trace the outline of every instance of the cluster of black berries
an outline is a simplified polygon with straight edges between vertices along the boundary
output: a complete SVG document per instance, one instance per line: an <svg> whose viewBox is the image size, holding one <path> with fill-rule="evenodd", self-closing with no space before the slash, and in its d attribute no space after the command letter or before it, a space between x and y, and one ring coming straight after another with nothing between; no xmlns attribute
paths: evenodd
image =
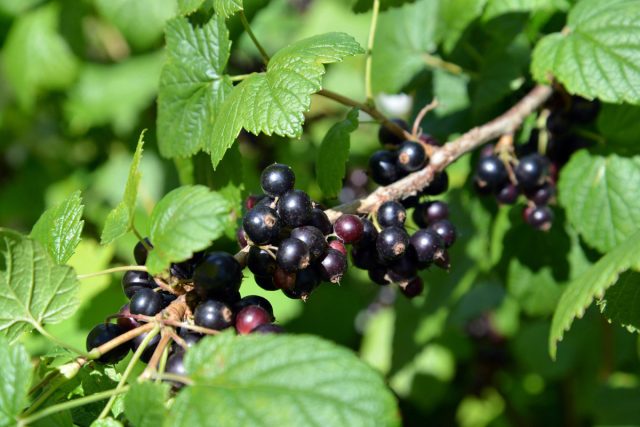
<svg viewBox="0 0 640 427"><path fill-rule="evenodd" d="M376 151L369 159L370 176L375 183L385 186L393 183L413 172L423 168L429 161L424 145L438 146L438 142L431 135L421 134L420 142L404 140L390 131L386 127L381 126L378 134L379 142L389 149ZM434 196L444 193L448 188L449 182L447 173L443 171L435 176L433 180L418 196L426 195ZM392 121L407 131L408 125L404 121L397 119Z"/></svg>
<svg viewBox="0 0 640 427"><path fill-rule="evenodd" d="M271 305L265 298L254 295L241 297L239 290L243 278L242 267L233 255L223 252L199 252L187 261L172 264L170 270L171 275L166 286L160 287L154 277L145 272L132 270L125 273L122 280L123 292L131 300L121 308L116 317L117 323L103 323L94 327L87 336L86 345L88 351L144 324L143 316L155 316L177 299L177 294L185 294L184 300L192 314L181 320L184 326L178 328L167 359L166 372L184 376L183 358L185 350L204 336L190 329L189 325L218 331L234 327L238 334L282 332L282 328L272 323L275 319ZM148 332L137 336L101 356L98 361L104 363L116 363L123 359L130 350L135 351L140 347L148 336ZM144 266L151 243L145 238L145 243L139 242L134 249L135 261ZM139 359L145 363L149 362L160 341L160 335L155 335L147 344Z"/></svg>
<svg viewBox="0 0 640 427"><path fill-rule="evenodd" d="M351 252L353 263L356 267L367 270L371 280L379 285L398 284L403 294L411 299L423 291L423 281L418 275L418 271L425 269L434 264L447 270L450 266L447 250L456 240L456 229L448 219L448 205L440 200L417 204L413 216L415 223L422 228L410 235L405 228L407 212L403 204L393 201L387 201L380 206L375 217L379 229L369 219L361 219L360 236L356 239L355 232L352 237L353 248ZM335 224L336 235L343 226L343 221L353 221L346 215L339 218ZM352 225L351 229L358 229Z"/></svg>
<svg viewBox="0 0 640 427"><path fill-rule="evenodd" d="M240 247L248 246L247 266L254 275L257 284L265 290L280 290L290 298L305 300L322 281L336 283L340 281L347 268L346 250L339 240L328 241L333 234L333 226L324 211L303 191L294 189L295 176L291 168L286 165L276 163L265 168L261 176L261 186L265 194L261 196L251 197L247 200L248 211L243 218L243 226L238 236Z"/></svg>

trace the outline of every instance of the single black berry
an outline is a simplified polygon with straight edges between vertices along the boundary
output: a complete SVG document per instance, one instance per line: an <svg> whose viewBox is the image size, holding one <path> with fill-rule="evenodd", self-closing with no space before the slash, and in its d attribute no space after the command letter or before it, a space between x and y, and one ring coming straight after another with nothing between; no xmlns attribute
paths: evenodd
<svg viewBox="0 0 640 427"><path fill-rule="evenodd" d="M268 312L271 317L271 321L275 321L272 304L265 298L261 296L257 295L249 295L244 297L234 305L234 311L237 313L246 307L251 306L258 306L262 308Z"/></svg>
<svg viewBox="0 0 640 427"><path fill-rule="evenodd" d="M389 263L387 271L387 274L391 281L397 283L407 281L412 279L416 276L418 267L412 256L411 258L406 252L405 254L396 260Z"/></svg>
<svg viewBox="0 0 640 427"><path fill-rule="evenodd" d="M281 268L279 266L274 273L273 277L273 282L274 286L278 289L285 290L292 289L295 285L296 277L296 273L291 273L287 272Z"/></svg>
<svg viewBox="0 0 640 427"><path fill-rule="evenodd" d="M535 153L521 158L515 169L515 174L519 184L524 190L531 190L543 184L548 174L548 160L539 154Z"/></svg>
<svg viewBox="0 0 640 427"><path fill-rule="evenodd" d="M445 249L441 251L438 251L434 257L434 264L440 268L448 271L449 270L451 266L450 262L450 258L447 250Z"/></svg>
<svg viewBox="0 0 640 427"><path fill-rule="evenodd" d="M337 236L346 244L351 244L357 242L362 237L364 229L364 225L360 218L354 215L346 214L339 217L334 224L334 230Z"/></svg>
<svg viewBox="0 0 640 427"><path fill-rule="evenodd" d="M455 242L457 235L455 227L450 221L445 219L432 224L429 229L434 232L441 237L443 243L446 248L452 246Z"/></svg>
<svg viewBox="0 0 640 427"><path fill-rule="evenodd" d="M127 271L124 275L122 281L122 285L123 291L127 298L131 298L135 293L141 289L153 289L158 286L153 277L146 272L138 271Z"/></svg>
<svg viewBox="0 0 640 427"><path fill-rule="evenodd" d="M292 273L305 268L310 264L310 258L309 247L301 240L294 238L287 238L280 243L277 254L276 259L278 266L287 272Z"/></svg>
<svg viewBox="0 0 640 427"><path fill-rule="evenodd" d="M381 125L378 132L378 138L380 143L384 145L386 144L391 145L400 145L405 140L398 135L397 135L385 126ZM390 120L404 130L408 130L408 124L404 120L395 118L395 119Z"/></svg>
<svg viewBox="0 0 640 427"><path fill-rule="evenodd" d="M271 315L266 310L261 307L256 305L252 305L244 308L237 314L235 326L238 333L244 335L248 334L253 330L260 325L271 323Z"/></svg>
<svg viewBox="0 0 640 427"><path fill-rule="evenodd" d="M496 199L500 204L510 205L515 204L517 200L520 193L518 187L509 182L497 191L496 195Z"/></svg>
<svg viewBox="0 0 640 427"><path fill-rule="evenodd" d="M232 255L224 252L213 252L206 255L198 267L194 271L193 279L196 293L203 299L219 297L230 297L234 295L238 292L242 279L242 267Z"/></svg>
<svg viewBox="0 0 640 427"><path fill-rule="evenodd" d="M397 153L383 150L374 153L369 160L369 166L371 177L376 184L383 185L388 185L396 181L402 177L404 173L398 168L397 161Z"/></svg>
<svg viewBox="0 0 640 427"><path fill-rule="evenodd" d="M205 300L197 306L194 315L194 322L196 325L215 330L221 330L230 327L233 322L233 313L230 307L225 303L215 300Z"/></svg>
<svg viewBox="0 0 640 427"><path fill-rule="evenodd" d="M313 226L319 229L324 235L328 235L333 233L333 226L330 221L328 217L324 211L314 206L311 213L311 219L309 225Z"/></svg>
<svg viewBox="0 0 640 427"><path fill-rule="evenodd" d="M447 219L449 215L449 211L447 203L440 201L432 201L420 204L416 207L412 216L415 223L421 228L425 228L430 224L438 221L442 219Z"/></svg>
<svg viewBox="0 0 640 427"><path fill-rule="evenodd" d="M281 223L278 213L273 209L267 206L262 205L258 205L246 214L243 219L243 228L247 237L256 245L265 245L270 243L276 239L280 233Z"/></svg>
<svg viewBox="0 0 640 427"><path fill-rule="evenodd" d="M375 245L378 236L378 232L373 223L369 220L365 218L362 218L361 221L363 225L363 231L361 236L357 243L360 246L371 245Z"/></svg>
<svg viewBox="0 0 640 427"><path fill-rule="evenodd" d="M569 132L571 128L571 122L568 116L563 112L552 112L548 117L546 122L546 126L549 131L556 136L565 134Z"/></svg>
<svg viewBox="0 0 640 427"><path fill-rule="evenodd" d="M130 311L129 307L129 303L122 305L119 311L116 323L120 327L125 331L128 331L136 328L141 325L138 321L130 317L132 313Z"/></svg>
<svg viewBox="0 0 640 427"><path fill-rule="evenodd" d="M351 254L352 262L354 266L360 269L369 270L377 265L378 256L375 244L370 245L361 245L353 246L351 250Z"/></svg>
<svg viewBox="0 0 640 427"><path fill-rule="evenodd" d="M291 232L290 237L298 239L305 243L309 249L310 259L311 262L322 258L326 254L328 247L324 234L318 228L311 226L304 226L293 229Z"/></svg>
<svg viewBox="0 0 640 427"><path fill-rule="evenodd" d="M400 227L389 227L380 231L379 235L376 242L376 247L379 257L384 261L392 261L401 257L407 250L409 243L409 237L406 231Z"/></svg>
<svg viewBox="0 0 640 427"><path fill-rule="evenodd" d="M540 187L535 189L528 194L530 200L534 202L535 205L539 206L546 205L552 201L555 196L556 192L555 185L549 183L545 183Z"/></svg>
<svg viewBox="0 0 640 427"><path fill-rule="evenodd" d="M274 291L278 289L280 289L275 285L273 276L269 275L270 276L254 276L255 281L258 286L263 289L269 291Z"/></svg>
<svg viewBox="0 0 640 427"><path fill-rule="evenodd" d="M424 148L420 143L412 141L404 141L397 151L397 162L400 169L406 172L413 172L423 168L427 161L427 156Z"/></svg>
<svg viewBox="0 0 640 427"><path fill-rule="evenodd" d="M320 283L320 279L315 269L311 267L299 271L295 274L295 281L293 287L283 289L283 293L289 298L306 300L313 291Z"/></svg>
<svg viewBox="0 0 640 427"><path fill-rule="evenodd" d="M347 269L347 259L344 254L334 249L329 249L327 253L318 266L318 271L322 280L334 283L339 283Z"/></svg>
<svg viewBox="0 0 640 427"><path fill-rule="evenodd" d="M449 178L447 172L443 171L444 172L436 173L431 183L426 187L422 190L422 194L427 195L433 196L437 196L444 193L448 190L449 184Z"/></svg>
<svg viewBox="0 0 640 427"><path fill-rule="evenodd" d="M135 245L133 253L135 261L139 265L145 265L148 254L148 251L144 244L140 241ZM144 242L149 248L153 248L153 246L148 238L144 238Z"/></svg>
<svg viewBox="0 0 640 427"><path fill-rule="evenodd" d="M385 286L390 284L391 282L387 277L387 268L381 265L377 265L368 270L368 275L370 279L375 283L379 285Z"/></svg>
<svg viewBox="0 0 640 427"><path fill-rule="evenodd" d="M426 265L432 263L437 253L444 249L444 243L439 234L432 230L426 229L422 229L415 232L410 239L410 243L411 253L419 263Z"/></svg>
<svg viewBox="0 0 640 427"><path fill-rule="evenodd" d="M407 298L413 298L419 295L423 292L424 287L422 279L420 277L416 277L399 287L401 291Z"/></svg>
<svg viewBox="0 0 640 427"><path fill-rule="evenodd" d="M141 289L135 293L131 299L130 306L130 312L133 314L137 314L149 316L152 316L161 311L164 306L164 302L161 295L153 290L149 289Z"/></svg>
<svg viewBox="0 0 640 427"><path fill-rule="evenodd" d="M295 181L295 177L294 173L290 167L283 164L275 163L265 168L261 175L261 186L264 192L265 193L273 197L280 196L294 188Z"/></svg>
<svg viewBox="0 0 640 427"><path fill-rule="evenodd" d="M600 110L600 102L596 99L592 101L579 97L573 96L569 114L570 119L577 123L586 124L593 122L597 117Z"/></svg>
<svg viewBox="0 0 640 427"><path fill-rule="evenodd" d="M184 352L178 351L180 352L175 352L167 359L165 367L165 372L169 374L180 376L186 376L186 370L184 364ZM174 388L179 389L183 387L184 383L173 381L171 383Z"/></svg>
<svg viewBox="0 0 640 427"><path fill-rule="evenodd" d="M141 354L140 359L143 363L148 363L157 347L158 344L161 338L160 334L157 334L149 341L144 349ZM149 333L146 332L132 339L131 343L133 352L137 351L139 347L143 344L143 342Z"/></svg>
<svg viewBox="0 0 640 427"><path fill-rule="evenodd" d="M299 227L307 224L310 222L312 215L312 203L308 195L304 192L300 190L293 190L282 195L278 203L278 213L284 225L291 228Z"/></svg>
<svg viewBox="0 0 640 427"><path fill-rule="evenodd" d="M104 323L95 326L89 333L86 340L86 349L89 351L106 343L126 332L127 331L115 324L108 323ZM126 342L105 353L99 358L97 360L102 363L114 364L117 363L125 357L131 348L130 342Z"/></svg>
<svg viewBox="0 0 640 427"><path fill-rule="evenodd" d="M404 207L399 203L394 201L388 201L379 206L377 213L377 219L380 226L384 228L393 226L402 227L406 219L406 211Z"/></svg>
<svg viewBox="0 0 640 427"><path fill-rule="evenodd" d="M506 168L501 159L494 155L484 157L479 160L476 171L476 180L481 187L487 187L493 190L500 188L507 180L508 176Z"/></svg>
<svg viewBox="0 0 640 427"><path fill-rule="evenodd" d="M536 207L527 207L524 214L526 222L533 227L538 230L547 231L551 228L554 216L552 210L547 206L538 206Z"/></svg>
<svg viewBox="0 0 640 427"><path fill-rule="evenodd" d="M252 273L256 276L271 276L275 270L277 265L274 256L266 250L256 246L252 246L249 251L247 258L247 266Z"/></svg>

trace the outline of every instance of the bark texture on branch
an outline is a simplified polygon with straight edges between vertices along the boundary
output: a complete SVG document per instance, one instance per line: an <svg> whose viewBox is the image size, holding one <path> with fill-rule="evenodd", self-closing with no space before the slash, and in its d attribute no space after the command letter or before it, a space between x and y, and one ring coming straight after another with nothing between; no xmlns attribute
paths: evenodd
<svg viewBox="0 0 640 427"><path fill-rule="evenodd" d="M493 120L483 125L473 128L458 138L434 150L430 157L429 163L425 168L406 177L388 186L380 187L366 197L347 204L340 205L325 211L332 223L341 215L347 213L359 213L364 214L376 211L381 204L390 200L399 200L414 195L423 189L432 181L434 174L443 170L461 156L487 142L506 134L515 132L522 124L525 118L540 107L552 95L552 88L548 86L538 85L509 110Z"/></svg>

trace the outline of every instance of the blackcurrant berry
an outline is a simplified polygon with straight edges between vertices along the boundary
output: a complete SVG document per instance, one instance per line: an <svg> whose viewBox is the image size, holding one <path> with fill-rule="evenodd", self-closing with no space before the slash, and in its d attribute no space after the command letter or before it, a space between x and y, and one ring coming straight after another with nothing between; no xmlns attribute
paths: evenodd
<svg viewBox="0 0 640 427"><path fill-rule="evenodd" d="M320 279L315 269L310 267L296 273L294 287L287 289L283 289L283 293L288 297L294 299L301 299L305 301L320 283Z"/></svg>
<svg viewBox="0 0 640 427"><path fill-rule="evenodd" d="M448 205L444 202L440 201L431 201L418 205L415 209L412 217L415 223L421 228L425 228L430 224L443 219L447 219L449 215Z"/></svg>
<svg viewBox="0 0 640 427"><path fill-rule="evenodd" d="M110 341L127 331L115 324L105 323L95 326L89 333L86 340L86 350L89 351ZM107 352L97 359L99 363L104 363L113 364L117 363L125 357L131 348L130 342L126 342Z"/></svg>
<svg viewBox="0 0 640 427"><path fill-rule="evenodd" d="M264 192L265 193L273 197L280 196L294 188L295 181L295 177L294 173L290 167L283 164L275 163L264 169L261 175L261 186Z"/></svg>
<svg viewBox="0 0 640 427"><path fill-rule="evenodd" d="M282 326L271 323L264 323L266 324L261 324L254 328L251 332L251 333L255 333L268 334L275 333L277 334L286 332Z"/></svg>
<svg viewBox="0 0 640 427"><path fill-rule="evenodd" d="M400 145L405 140L397 135L386 127L381 125L378 132L378 138L380 143L384 145L386 144L391 145ZM404 130L408 130L408 124L404 120L395 118L390 120Z"/></svg>
<svg viewBox="0 0 640 427"><path fill-rule="evenodd" d="M424 286L422 279L420 277L416 277L400 287L401 292L408 298L413 298L419 295L423 292Z"/></svg>
<svg viewBox="0 0 640 427"><path fill-rule="evenodd" d="M172 263L170 267L170 271L171 275L179 279L188 280L192 278L195 269L203 259L205 255L204 250L200 252L196 252L190 259L177 263Z"/></svg>
<svg viewBox="0 0 640 427"><path fill-rule="evenodd" d="M447 250L445 248L444 250L438 251L434 257L434 264L440 268L448 271L449 270L451 266L450 262L450 258Z"/></svg>
<svg viewBox="0 0 640 427"><path fill-rule="evenodd" d="M169 356L166 362L165 368L165 372L169 374L181 376L186 376L186 370L184 364L184 352L175 352L170 356ZM184 383L179 382L175 381L170 381L174 389L179 389L183 387Z"/></svg>
<svg viewBox="0 0 640 427"><path fill-rule="evenodd" d="M196 293L203 299L214 298L217 296L233 296L239 290L242 279L242 268L233 255L223 252L213 252L206 255L198 267L194 270L193 280Z"/></svg>
<svg viewBox="0 0 640 427"><path fill-rule="evenodd" d="M255 281L258 286L263 289L269 291L274 291L278 289L280 289L275 285L273 276L254 276Z"/></svg>
<svg viewBox="0 0 640 427"><path fill-rule="evenodd" d="M161 311L164 305L163 299L161 295L153 290L149 289L141 289L135 293L131 299L130 306L130 312L133 314L138 314L148 316L153 316Z"/></svg>
<svg viewBox="0 0 640 427"><path fill-rule="evenodd" d="M255 207L260 206L264 206L268 207L275 208L275 198L270 196L269 196L264 195L255 205Z"/></svg>
<svg viewBox="0 0 640 427"><path fill-rule="evenodd" d="M378 257L377 252L375 245L358 245L352 247L351 252L352 261L354 266L360 269L368 270L376 266Z"/></svg>
<svg viewBox="0 0 640 427"><path fill-rule="evenodd" d="M330 221L328 217L324 211L316 207L312 209L311 218L309 225L313 226L319 229L324 235L328 235L333 233L333 226Z"/></svg>
<svg viewBox="0 0 640 427"><path fill-rule="evenodd" d="M265 298L261 296L255 295L250 295L244 297L234 305L234 311L237 313L246 307L255 305L261 307L269 313L271 317L271 321L275 321L272 304Z"/></svg>
<svg viewBox="0 0 640 427"><path fill-rule="evenodd" d="M519 184L524 190L531 190L543 184L548 174L548 160L539 154L535 153L521 158L515 169L515 174Z"/></svg>
<svg viewBox="0 0 640 427"><path fill-rule="evenodd" d="M265 196L266 195L249 195L245 200L245 207L248 211L249 210L253 209Z"/></svg>
<svg viewBox="0 0 640 427"><path fill-rule="evenodd" d="M179 333L179 337L183 340L187 348L190 348L196 345L204 336L204 335L190 331L190 330L185 328L181 328ZM174 352L180 352L184 350L184 348L175 342L172 347Z"/></svg>
<svg viewBox="0 0 640 427"><path fill-rule="evenodd" d="M552 112L548 117L546 122L546 126L549 131L556 136L565 134L569 132L571 128L571 123L569 117L565 113L561 112Z"/></svg>
<svg viewBox="0 0 640 427"><path fill-rule="evenodd" d="M550 183L545 183L540 187L535 189L528 194L529 199L534 202L535 205L540 206L546 205L554 199L556 192L555 186Z"/></svg>
<svg viewBox="0 0 640 427"><path fill-rule="evenodd" d="M413 279L417 273L418 267L415 261L406 253L396 260L389 263L387 271L387 274L391 281L398 283Z"/></svg>
<svg viewBox="0 0 640 427"><path fill-rule="evenodd" d="M135 246L133 252L135 261L139 265L145 265L148 254L147 249L140 240ZM149 248L153 248L153 246L148 238L144 238L144 242Z"/></svg>
<svg viewBox="0 0 640 427"><path fill-rule="evenodd" d="M304 192L300 190L293 190L282 195L278 203L278 213L284 225L291 228L294 228L306 225L310 222L312 214L312 203L308 195Z"/></svg>
<svg viewBox="0 0 640 427"><path fill-rule="evenodd" d="M397 151L397 162L400 169L406 172L413 172L423 168L427 161L427 156L424 148L420 143L412 141L404 141Z"/></svg>
<svg viewBox="0 0 640 427"><path fill-rule="evenodd" d="M259 325L271 323L271 315L260 306L253 305L244 308L237 314L235 326L238 333L242 335L248 334Z"/></svg>
<svg viewBox="0 0 640 427"><path fill-rule="evenodd" d="M144 363L148 363L157 347L160 340L160 334L153 336L142 352L140 357L140 361ZM145 339L148 335L148 331L132 339L131 343L134 353L140 347Z"/></svg>
<svg viewBox="0 0 640 427"><path fill-rule="evenodd" d="M476 171L476 177L478 184L482 187L487 187L493 190L500 188L507 181L508 177L507 171L505 166L501 159L494 155L490 156L484 157L479 160Z"/></svg>
<svg viewBox="0 0 640 427"><path fill-rule="evenodd" d="M127 271L124 275L122 281L122 287L125 295L130 299L139 289L153 289L158 286L153 277L146 272L138 271Z"/></svg>
<svg viewBox="0 0 640 427"><path fill-rule="evenodd" d="M310 255L308 246L301 240L294 238L287 238L280 243L276 258L277 263L280 268L289 273L293 273L299 270L306 268L310 262Z"/></svg>
<svg viewBox="0 0 640 427"><path fill-rule="evenodd" d="M270 243L276 239L280 233L281 221L277 212L273 209L267 206L258 205L244 216L243 221L243 228L247 237L256 245L265 245Z"/></svg>
<svg viewBox="0 0 640 427"><path fill-rule="evenodd" d="M498 190L496 194L496 199L500 204L510 205L515 204L517 200L520 193L518 187L510 183L508 183Z"/></svg>
<svg viewBox="0 0 640 427"><path fill-rule="evenodd" d="M346 214L339 217L334 224L334 230L337 236L346 244L351 244L357 242L363 236L364 226L360 218L354 215Z"/></svg>
<svg viewBox="0 0 640 427"><path fill-rule="evenodd" d="M291 273L287 272L281 268L279 266L274 273L273 278L273 283L277 289L285 290L292 289L295 285L296 277L296 273Z"/></svg>
<svg viewBox="0 0 640 427"><path fill-rule="evenodd" d="M435 231L427 229L422 229L417 231L411 236L410 241L411 255L414 256L417 261L422 264L427 265L431 263L438 252L444 250L444 243L439 235Z"/></svg>
<svg viewBox="0 0 640 427"><path fill-rule="evenodd" d="M327 253L318 266L318 271L322 280L334 283L339 283L347 269L347 260L345 255L334 249L329 249Z"/></svg>
<svg viewBox="0 0 640 427"><path fill-rule="evenodd" d="M547 206L539 206L535 207L527 207L524 214L526 222L533 227L538 230L547 231L551 228L553 220L553 213L551 209Z"/></svg>
<svg viewBox="0 0 640 427"><path fill-rule="evenodd" d="M384 286L388 285L392 282L387 279L387 268L384 266L378 265L373 268L368 270L368 275L370 279L376 284Z"/></svg>
<svg viewBox="0 0 640 427"><path fill-rule="evenodd" d="M403 172L397 167L397 153L383 150L374 153L369 160L369 166L371 177L376 184L383 185L388 185L398 180L403 176Z"/></svg>
<svg viewBox="0 0 640 427"><path fill-rule="evenodd" d="M309 249L310 261L312 262L322 258L326 254L328 247L324 234L317 228L312 226L304 226L293 229L291 232L290 237L298 239L305 243Z"/></svg>
<svg viewBox="0 0 640 427"><path fill-rule="evenodd" d="M247 266L252 273L256 276L271 276L275 270L277 265L274 257L266 250L256 246L252 246L249 251L247 258Z"/></svg>
<svg viewBox="0 0 640 427"><path fill-rule="evenodd" d="M376 242L376 247L379 257L384 261L392 261L401 257L405 252L409 244L409 237L406 231L400 227L389 227L380 231L379 235Z"/></svg>
<svg viewBox="0 0 640 427"><path fill-rule="evenodd" d="M384 228L393 226L402 227L406 219L406 211L404 207L399 203L394 201L388 201L379 206L377 213L377 219L380 226Z"/></svg>
<svg viewBox="0 0 640 427"><path fill-rule="evenodd" d="M118 317L116 322L119 327L124 331L128 331L136 328L141 325L137 320L130 318L131 314L128 303L122 306L118 313Z"/></svg>
<svg viewBox="0 0 640 427"><path fill-rule="evenodd" d="M329 243L329 248L332 249L336 250L346 256L347 255L347 251L345 246L340 240L334 239L336 240L331 240Z"/></svg>
<svg viewBox="0 0 640 427"><path fill-rule="evenodd" d="M363 231L361 237L357 242L357 245L361 246L370 245L375 245L378 236L378 232L373 223L369 220L365 218L362 218L361 221L363 225Z"/></svg>
<svg viewBox="0 0 640 427"><path fill-rule="evenodd" d="M215 300L205 300L197 306L194 315L194 323L199 326L206 328L217 330L221 330L230 327L233 322L233 313L230 307L225 303Z"/></svg>
<svg viewBox="0 0 640 427"><path fill-rule="evenodd" d="M446 220L441 220L434 223L428 229L434 232L441 237L443 243L446 248L450 247L454 244L457 237L456 229L450 221L445 219Z"/></svg>
<svg viewBox="0 0 640 427"><path fill-rule="evenodd" d="M444 193L448 190L449 184L449 178L447 172L443 171L434 175L432 182L428 186L423 189L421 193L425 195L436 196L440 195Z"/></svg>

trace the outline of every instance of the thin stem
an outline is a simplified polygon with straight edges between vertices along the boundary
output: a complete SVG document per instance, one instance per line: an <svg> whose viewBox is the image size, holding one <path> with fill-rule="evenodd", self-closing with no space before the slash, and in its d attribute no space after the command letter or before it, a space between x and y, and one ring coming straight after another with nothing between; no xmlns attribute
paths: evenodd
<svg viewBox="0 0 640 427"><path fill-rule="evenodd" d="M248 73L250 74L237 75L233 76L229 76L229 80L233 82L234 81L241 81L246 79L257 73Z"/></svg>
<svg viewBox="0 0 640 427"><path fill-rule="evenodd" d="M270 58L262 46L257 39L250 26L243 11L240 11L239 15L240 15L241 22L245 30L253 42L256 47L259 51L265 64L268 64Z"/></svg>
<svg viewBox="0 0 640 427"><path fill-rule="evenodd" d="M183 328L197 332L203 334L211 335L215 335L220 333L220 331L199 326L177 321L170 319L163 319L162 322L167 325Z"/></svg>
<svg viewBox="0 0 640 427"><path fill-rule="evenodd" d="M168 346L171 341L170 334L163 334L160 341L155 349L149 362L142 375L143 379L144 378L148 377L150 372L156 371L161 358Z"/></svg>
<svg viewBox="0 0 640 427"><path fill-rule="evenodd" d="M151 377L158 380L162 380L178 382L187 385L192 385L193 381L189 378L185 376L175 374L165 373L153 373Z"/></svg>
<svg viewBox="0 0 640 427"><path fill-rule="evenodd" d="M105 275L120 272L124 272L133 270L134 271L141 271L146 272L148 271L145 266L135 265L130 265L128 266L124 266L116 267L96 272L87 274L77 275L77 279L82 280Z"/></svg>
<svg viewBox="0 0 640 427"><path fill-rule="evenodd" d="M148 252L150 252L153 248L149 245L145 239L137 229L133 223L131 225L131 229L134 234L142 244L147 251Z"/></svg>
<svg viewBox="0 0 640 427"><path fill-rule="evenodd" d="M151 339L157 335L160 330L160 326L156 326L153 330L151 330L134 353L118 384L114 390L116 391L121 390L126 387L126 382L132 371ZM102 419L106 417L110 411L115 401L117 394L113 394L110 398L97 419Z"/></svg>
<svg viewBox="0 0 640 427"><path fill-rule="evenodd" d="M433 68L444 70L452 74L458 75L465 74L475 76L475 74L471 72L465 70L457 64L446 61L437 56L431 55L427 53L423 53L422 57L426 65Z"/></svg>
<svg viewBox="0 0 640 427"><path fill-rule="evenodd" d="M380 5L380 0L374 0L370 27L367 47L365 67L365 81L366 103L370 105L374 105L372 86L372 51L374 46L376 30Z"/></svg>
<svg viewBox="0 0 640 427"><path fill-rule="evenodd" d="M433 110L438 107L438 102L435 97L431 102L422 108L416 117L413 124L412 131L412 135L417 138L420 132L420 125L427 113Z"/></svg>
<svg viewBox="0 0 640 427"><path fill-rule="evenodd" d="M125 393L129 390L128 385L119 389L113 389L97 393L84 397L60 403L46 408L41 411L24 418L19 419L17 426L24 427L38 420L56 413L82 406L102 400Z"/></svg>
<svg viewBox="0 0 640 427"><path fill-rule="evenodd" d="M64 342L56 337L52 335L47 331L39 324L34 324L35 329L43 336L49 340L62 347L74 353L84 356L88 354L84 351L76 348Z"/></svg>

